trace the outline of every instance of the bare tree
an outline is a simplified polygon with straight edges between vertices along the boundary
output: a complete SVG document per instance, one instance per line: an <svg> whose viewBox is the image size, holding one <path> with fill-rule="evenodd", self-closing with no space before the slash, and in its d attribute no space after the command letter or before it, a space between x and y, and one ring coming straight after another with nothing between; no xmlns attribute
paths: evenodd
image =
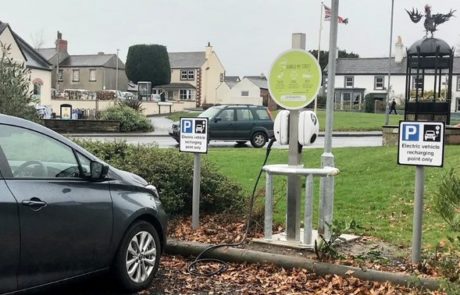
<svg viewBox="0 0 460 295"><path fill-rule="evenodd" d="M39 31L38 31L32 35L31 36L32 45L34 49L41 49L43 46L45 42L44 39L44 30L42 29Z"/></svg>

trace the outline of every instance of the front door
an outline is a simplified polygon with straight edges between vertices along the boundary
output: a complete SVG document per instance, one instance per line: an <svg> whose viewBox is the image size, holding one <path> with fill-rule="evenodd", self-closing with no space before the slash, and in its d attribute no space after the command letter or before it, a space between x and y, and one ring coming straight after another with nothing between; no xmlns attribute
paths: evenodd
<svg viewBox="0 0 460 295"><path fill-rule="evenodd" d="M5 181L18 203L21 234L20 238L21 250L18 277L18 288L25 288L81 274L107 266L112 224L112 208L108 182L92 182L83 177L89 172L89 160L66 145L45 135L29 130L12 126L1 126L1 132L5 132L1 144L11 172L10 177L5 177Z"/></svg>

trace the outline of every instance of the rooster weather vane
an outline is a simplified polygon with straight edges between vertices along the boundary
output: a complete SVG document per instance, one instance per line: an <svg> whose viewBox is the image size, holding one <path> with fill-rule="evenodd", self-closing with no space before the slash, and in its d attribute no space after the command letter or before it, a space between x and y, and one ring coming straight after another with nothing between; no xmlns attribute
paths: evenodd
<svg viewBox="0 0 460 295"><path fill-rule="evenodd" d="M445 14L431 14L431 6L425 4L425 15L419 12L418 9L414 9L414 8L410 11L406 10L409 16L413 23L417 23L421 20L423 16L425 16L424 26L426 31L425 37L427 37L429 32L431 33L431 37L433 37L433 33L437 30L437 25L441 24L449 20L453 15L455 11L451 9L449 13Z"/></svg>

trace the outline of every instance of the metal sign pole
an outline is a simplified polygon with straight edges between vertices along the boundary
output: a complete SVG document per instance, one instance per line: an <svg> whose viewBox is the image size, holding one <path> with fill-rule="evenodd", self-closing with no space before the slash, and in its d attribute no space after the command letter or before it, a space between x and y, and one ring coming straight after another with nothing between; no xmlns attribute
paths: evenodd
<svg viewBox="0 0 460 295"><path fill-rule="evenodd" d="M330 24L330 41L329 48L328 71L327 99L326 108L325 144L324 151L321 157L322 167L335 167L335 161L334 156L332 153L332 132L334 107L336 63L337 40L338 22L338 18L339 0L332 0L331 7L332 12ZM324 177L321 181L320 214L319 220L318 233L324 236L326 240L330 239L331 235L330 229L328 225L332 225L334 194L334 177Z"/></svg>
<svg viewBox="0 0 460 295"><path fill-rule="evenodd" d="M412 263L417 264L420 262L421 254L422 229L423 211L424 182L424 166L416 166L415 192L414 195L414 207L413 226L412 249L412 256L411 254Z"/></svg>
<svg viewBox="0 0 460 295"><path fill-rule="evenodd" d="M287 205L286 228L287 240L300 240L300 208L301 204L300 200L301 184L299 176L295 175L288 175L287 192ZM297 166L301 164L302 160L302 151L299 147L298 140L298 128L299 110L290 110L289 121L289 144L288 165ZM306 49L305 35L303 34L293 34L292 39L292 49Z"/></svg>
<svg viewBox="0 0 460 295"><path fill-rule="evenodd" d="M195 153L194 155L194 159L193 182L193 186L192 209L192 228L196 230L199 226L199 212L200 194L201 172L201 157L200 153Z"/></svg>

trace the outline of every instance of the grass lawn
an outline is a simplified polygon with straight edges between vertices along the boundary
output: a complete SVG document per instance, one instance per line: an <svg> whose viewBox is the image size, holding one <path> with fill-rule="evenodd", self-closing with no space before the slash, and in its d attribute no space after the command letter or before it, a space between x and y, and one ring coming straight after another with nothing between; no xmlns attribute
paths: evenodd
<svg viewBox="0 0 460 295"><path fill-rule="evenodd" d="M177 113L173 113L167 116L167 118L173 121L173 122L178 121L179 121L181 117L196 117L201 113L199 112L175 112Z"/></svg>
<svg viewBox="0 0 460 295"><path fill-rule="evenodd" d="M338 148L333 150L337 166L341 172L336 178L334 212L334 220L355 220L360 228L354 233L374 236L397 245L409 246L411 242L413 206L415 175L415 167L397 165L397 147L374 147L370 148ZM248 148L234 149L211 149L206 156L213 163L223 172L242 186L249 196L264 158L266 150ZM460 146L446 146L444 168L425 168L425 202L423 226L423 245L432 247L450 233L444 222L432 209L432 197L443 174L450 168L458 168L460 164ZM275 221L284 224L286 211L285 204L286 178L277 175L275 188L276 204ZM305 167L320 167L320 159L323 149L309 149L304 151L304 159ZM287 150L272 150L268 164L287 163ZM314 222L315 228L318 218L318 209L319 181L315 180ZM259 187L262 196L266 179L262 178Z"/></svg>

